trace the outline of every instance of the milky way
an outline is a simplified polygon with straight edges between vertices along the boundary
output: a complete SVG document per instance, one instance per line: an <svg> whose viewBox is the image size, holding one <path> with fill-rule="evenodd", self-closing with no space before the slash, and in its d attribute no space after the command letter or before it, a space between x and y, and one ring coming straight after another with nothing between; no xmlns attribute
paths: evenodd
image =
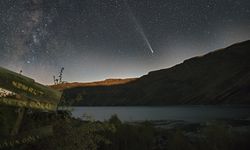
<svg viewBox="0 0 250 150"><path fill-rule="evenodd" d="M145 1L139 0L126 0L127 5L121 0L47 0L0 0L0 51L1 55L0 66L5 67L18 72L22 70L24 74L46 84L52 83L52 76L57 74L61 67L65 68L63 79L67 81L88 81L99 80L107 78L121 78L141 76L149 71L169 67L181 62L185 59L195 56L204 54L210 51L227 46L234 43L250 39L250 0L244 0L149 0Z"/></svg>

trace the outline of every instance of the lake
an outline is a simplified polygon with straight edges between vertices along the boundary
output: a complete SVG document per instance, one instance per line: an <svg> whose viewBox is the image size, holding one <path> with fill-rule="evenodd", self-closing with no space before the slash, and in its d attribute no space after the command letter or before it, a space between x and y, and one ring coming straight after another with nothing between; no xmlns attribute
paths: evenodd
<svg viewBox="0 0 250 150"><path fill-rule="evenodd" d="M82 118L83 115L86 114L92 117L93 119L102 121L104 120L108 120L112 115L116 114L122 121L126 121L131 122L136 121L153 120L151 121L162 120L181 120L191 122L200 122L218 119L250 119L250 106L216 106L198 105L192 106L175 106L153 107L136 107L138 106L132 107L111 107L113 106L107 107L73 107L72 115L77 118Z"/></svg>

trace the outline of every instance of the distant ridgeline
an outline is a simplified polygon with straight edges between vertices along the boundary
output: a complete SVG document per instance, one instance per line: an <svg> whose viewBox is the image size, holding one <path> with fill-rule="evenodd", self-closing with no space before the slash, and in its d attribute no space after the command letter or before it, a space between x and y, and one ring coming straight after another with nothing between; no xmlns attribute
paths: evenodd
<svg viewBox="0 0 250 150"><path fill-rule="evenodd" d="M71 83L63 84L57 89L63 89L65 98L68 102L73 100L74 105L81 106L151 106L155 105L159 106L164 105L193 104L250 104L250 40L245 42L237 43L226 48L214 51L202 56L194 57L184 61L184 62L170 68L150 72L148 74L136 79L130 80L124 80L118 81L114 80L91 83Z"/></svg>
<svg viewBox="0 0 250 150"><path fill-rule="evenodd" d="M20 144L25 144L36 140L44 136L53 134L52 126L48 125L39 128L33 129L26 129L26 131L20 131L22 124L28 125L30 122L22 122L26 115L28 110L39 111L45 112L56 111L57 106L60 101L62 93L56 90L46 86L40 84L29 78L22 75L0 67L0 129L0 149Z"/></svg>

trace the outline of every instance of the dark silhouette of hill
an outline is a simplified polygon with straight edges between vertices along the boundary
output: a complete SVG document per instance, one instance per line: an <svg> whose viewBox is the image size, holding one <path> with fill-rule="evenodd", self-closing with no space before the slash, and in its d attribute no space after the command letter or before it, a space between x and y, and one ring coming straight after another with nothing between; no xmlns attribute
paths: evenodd
<svg viewBox="0 0 250 150"><path fill-rule="evenodd" d="M196 57L186 60L182 63L170 68L149 72L148 74L136 79L131 80L127 80L121 84L112 84L112 80L109 80L109 85L101 84L95 84L91 86L84 85L71 87L68 85L64 92L65 99L76 105L92 105L90 106L103 105L161 105L184 104L250 104L250 40L232 45L226 48L214 51L202 56ZM62 85L60 89L64 89Z"/></svg>

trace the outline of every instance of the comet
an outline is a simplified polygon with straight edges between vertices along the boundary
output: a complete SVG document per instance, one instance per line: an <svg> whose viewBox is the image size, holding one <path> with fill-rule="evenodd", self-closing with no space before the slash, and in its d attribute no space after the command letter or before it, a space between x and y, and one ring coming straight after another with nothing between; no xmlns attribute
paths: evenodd
<svg viewBox="0 0 250 150"><path fill-rule="evenodd" d="M144 31L142 27L137 19L134 14L126 0L123 0L126 7L128 11L130 17L136 26L136 27L138 31L142 37L145 43L152 54L154 53L154 51Z"/></svg>

